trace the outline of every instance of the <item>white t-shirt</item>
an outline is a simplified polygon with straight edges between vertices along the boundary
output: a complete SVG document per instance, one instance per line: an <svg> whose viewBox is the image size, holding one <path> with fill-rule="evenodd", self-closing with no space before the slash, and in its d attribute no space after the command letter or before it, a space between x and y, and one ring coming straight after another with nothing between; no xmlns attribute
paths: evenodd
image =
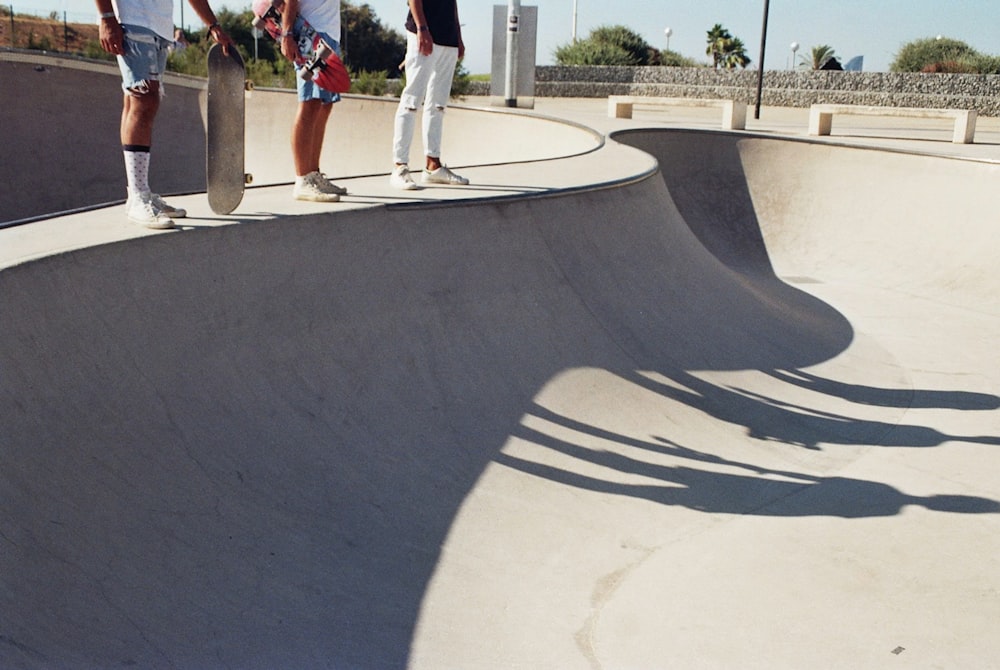
<svg viewBox="0 0 1000 670"><path fill-rule="evenodd" d="M173 11L173 0L113 0L113 5L120 23L148 28L160 36L168 40L172 40L174 34Z"/></svg>
<svg viewBox="0 0 1000 670"><path fill-rule="evenodd" d="M341 37L340 0L300 0L299 11L302 16L312 27L318 31L326 33L331 37L339 42Z"/></svg>

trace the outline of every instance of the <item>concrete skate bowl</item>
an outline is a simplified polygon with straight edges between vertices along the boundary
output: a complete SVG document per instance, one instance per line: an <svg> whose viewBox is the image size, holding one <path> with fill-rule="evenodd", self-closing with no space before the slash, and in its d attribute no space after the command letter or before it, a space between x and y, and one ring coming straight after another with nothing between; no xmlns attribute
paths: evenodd
<svg viewBox="0 0 1000 670"><path fill-rule="evenodd" d="M9 104L0 105L0 126L6 131L0 153L0 225L124 200L124 172L119 135L122 91L116 64L33 52L0 50L0 90ZM571 123L462 105L460 100L448 109L449 129L442 147L452 167L545 160L592 152L601 146L602 138L593 131ZM205 129L206 79L168 74L164 83L166 92L154 129L150 182L164 195L205 191ZM323 166L332 177L341 178L388 173L391 166L393 121L398 99L347 95L335 108L326 136ZM294 91L257 88L246 99L247 135L245 169L252 174L254 187L290 183L295 173L289 143L297 102ZM416 164L423 146L414 141L411 161ZM36 156L58 156L58 160L35 160Z"/></svg>
<svg viewBox="0 0 1000 670"><path fill-rule="evenodd" d="M934 480L931 466L888 475L880 459L929 457L956 442L979 464L996 448L998 364L962 359L968 340L937 349L936 378L921 377L906 335L962 320L988 341L998 336L994 229L986 218L996 166L717 133L641 130L618 138L657 155L664 173L620 187L503 201L373 209L279 219L147 237L42 258L0 272L0 404L2 589L0 593L0 666L14 668L381 668L808 667L836 626L836 658L851 667L871 667L908 634L927 638L953 624L953 613L908 606L940 585L925 565L892 564L886 581L846 587L844 569L880 552L909 554L900 538L917 537L921 558L948 556L948 592L969 612L980 608L955 581L968 560L979 567L978 587L996 580L997 482L959 467ZM948 642L950 658L995 657L995 635ZM896 312L899 303L920 306L918 320ZM944 214L951 232L928 239ZM884 321L868 318L890 296ZM948 532L948 549L925 540ZM961 544L972 523L978 544ZM890 608L896 626L877 628Z"/></svg>

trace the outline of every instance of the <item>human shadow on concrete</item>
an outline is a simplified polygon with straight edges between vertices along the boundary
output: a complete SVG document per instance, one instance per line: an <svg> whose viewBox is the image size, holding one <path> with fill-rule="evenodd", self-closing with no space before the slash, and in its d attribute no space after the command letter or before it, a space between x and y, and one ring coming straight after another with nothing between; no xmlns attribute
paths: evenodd
<svg viewBox="0 0 1000 670"><path fill-rule="evenodd" d="M962 513L1000 513L1000 502L983 497L947 494L913 497L883 483L846 477L818 475L802 471L780 470L683 446L670 436L651 436L648 440L622 435L537 406L529 414L581 436L577 441L555 437L540 429L521 426L515 434L519 439L565 455L582 464L605 467L622 475L647 477L663 484L627 484L583 474L570 466L558 468L508 453L500 454L498 462L520 471L569 486L607 494L633 497L703 512L774 516L825 516L857 518L895 515L906 505L920 505L932 510ZM688 387L687 392L657 384L655 389L674 400L705 412L710 418L746 426L752 437L807 447L821 441L834 450L846 435L871 435L884 439L891 430L882 423L839 416L805 416L788 408L778 408L786 425L799 425L790 433L776 425L759 426L757 417L769 409L763 398L749 398L745 403L733 402L732 390L711 391L713 385L696 381L692 374L671 374L669 378ZM1000 437L948 436L916 426L898 426L899 437L888 444L869 444L865 446L933 446L949 440L1000 445ZM584 446L596 439L616 445L617 450ZM744 444L719 445L727 453L746 451ZM665 455L673 458L679 465L650 462ZM741 407L746 413L731 411L732 406Z"/></svg>
<svg viewBox="0 0 1000 670"><path fill-rule="evenodd" d="M956 494L910 495L884 483L846 477L810 475L765 470L734 462L724 464L754 470L754 475L712 471L688 466L661 466L607 452L597 452L546 436L536 435L534 439L541 445L589 463L609 468L623 475L641 476L659 480L662 484L630 484L602 479L504 454L498 455L497 462L516 470L565 485L604 494L637 498L664 505L678 506L705 513L781 517L824 516L855 519L898 515L906 506L917 505L936 511L969 514L1000 514L1000 502L982 497ZM773 476L790 477L776 480Z"/></svg>
<svg viewBox="0 0 1000 670"><path fill-rule="evenodd" d="M973 411L986 411L1000 408L1000 397L990 394L965 391L957 391L922 389L879 388L867 385L847 383L824 377L805 370L774 370L769 372L774 378L792 385L826 395L838 397L855 403L883 407L895 407L916 409L925 408L934 408Z"/></svg>
<svg viewBox="0 0 1000 670"><path fill-rule="evenodd" d="M702 411L716 420L744 427L749 437L762 440L770 440L811 449L819 449L823 445L865 445L908 448L933 447L952 441L983 444L1000 445L1000 435L963 435L947 434L927 426L859 418L793 403L737 388L710 383L686 371L674 370L664 375L680 386L662 384L642 375L631 375L632 382L661 395ZM943 392L927 392L939 397L947 397ZM963 392L956 392L955 398L964 398ZM892 390L886 389L887 396Z"/></svg>
<svg viewBox="0 0 1000 670"><path fill-rule="evenodd" d="M850 341L850 326L830 307L774 280L745 281L708 256L669 208L663 183L652 179L623 188L556 198L419 210L360 210L193 230L85 249L4 270L0 287L1 321L0 451L6 511L0 521L6 589L0 597L0 664L34 666L297 667L407 668L424 597L457 512L543 388L564 371L588 365L625 376L639 365L657 370L711 366L807 366L835 355Z"/></svg>
<svg viewBox="0 0 1000 670"><path fill-rule="evenodd" d="M835 308L773 278L752 211L733 210L731 231L705 244L686 225L662 180L649 179L622 187L561 197L425 209L374 208L148 236L23 263L0 274L0 462L4 509L0 521L0 665L16 667L337 667L392 669L409 667L423 602L457 514L491 463L507 463L555 480L707 510L775 509L782 494L804 514L801 487L881 495L889 512L903 499L863 482L792 475L772 490L749 465L721 480L698 470L721 464L663 435L643 447L670 449L691 465L648 470L663 482L685 483L685 493L623 488L513 460L501 451L545 388L566 371L589 366L644 385L648 392L705 410L706 419L744 425L753 434L811 447L824 443L874 442L906 431L871 421L846 428L835 416L800 419L777 402L702 383L689 370L800 370L839 355L852 343L852 326ZM719 193L740 209L753 206L732 175L734 193ZM654 371L690 390L670 390L635 371ZM645 468L638 458L607 460L621 471ZM823 501L828 514L862 514L847 505ZM578 458L592 457L571 443L548 441ZM711 494L731 485L744 492L736 501ZM944 435L907 435L905 442L937 443Z"/></svg>

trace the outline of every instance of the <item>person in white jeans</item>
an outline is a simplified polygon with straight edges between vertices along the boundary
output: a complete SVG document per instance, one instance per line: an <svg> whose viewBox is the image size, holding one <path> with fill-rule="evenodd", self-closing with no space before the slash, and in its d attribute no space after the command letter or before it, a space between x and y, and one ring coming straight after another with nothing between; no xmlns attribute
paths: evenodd
<svg viewBox="0 0 1000 670"><path fill-rule="evenodd" d="M393 156L394 168L389 181L394 187L409 190L418 188L411 175L408 164L418 108L423 104L422 130L426 160L421 182L431 184L468 185L468 179L457 175L441 162L441 148L444 115L448 102L457 61L464 56L464 44L462 40L456 0L409 0L409 12L407 18L407 49L404 66L407 77L407 83L401 95L394 122Z"/></svg>

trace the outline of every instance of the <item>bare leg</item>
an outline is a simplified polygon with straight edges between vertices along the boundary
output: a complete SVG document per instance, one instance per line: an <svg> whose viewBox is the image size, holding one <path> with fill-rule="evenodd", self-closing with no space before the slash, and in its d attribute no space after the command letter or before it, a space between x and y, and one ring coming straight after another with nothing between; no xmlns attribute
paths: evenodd
<svg viewBox="0 0 1000 670"><path fill-rule="evenodd" d="M332 111L332 104L324 104L317 99L300 103L298 111L293 125L292 136L292 147L296 172L296 176L303 176L319 170L319 166L327 123Z"/></svg>
<svg viewBox="0 0 1000 670"><path fill-rule="evenodd" d="M140 92L135 91L124 95L123 108L120 130L120 137L122 145L151 146L154 121L160 105L160 97L159 82L153 81L147 83L149 87Z"/></svg>

